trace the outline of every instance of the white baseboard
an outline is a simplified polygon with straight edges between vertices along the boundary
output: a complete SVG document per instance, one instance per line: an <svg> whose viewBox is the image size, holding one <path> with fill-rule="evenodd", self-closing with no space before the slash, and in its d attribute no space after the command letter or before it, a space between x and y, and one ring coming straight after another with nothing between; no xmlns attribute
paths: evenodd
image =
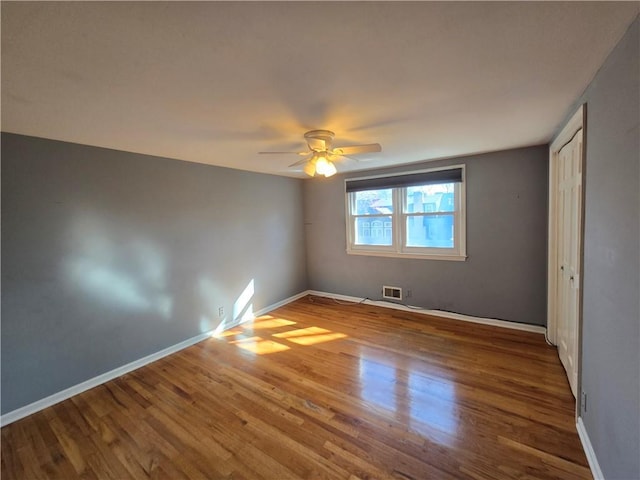
<svg viewBox="0 0 640 480"><path fill-rule="evenodd" d="M116 378L171 354L195 344L210 337L211 333L207 332L191 338L167 348L127 364L54 394L8 413L0 417L0 425L4 426L69 398L90 389Z"/></svg>
<svg viewBox="0 0 640 480"><path fill-rule="evenodd" d="M306 296L310 293L308 290L287 298L279 302L277 302L267 307L254 312L253 317L254 318L264 315L275 309L297 300Z"/></svg>
<svg viewBox="0 0 640 480"><path fill-rule="evenodd" d="M600 467L585 427L581 417L579 417L576 425L578 434L587 458L594 480L605 480L605 478Z"/></svg>
<svg viewBox="0 0 640 480"><path fill-rule="evenodd" d="M12 411L0 416L0 426L4 426L44 409L54 405L71 397L107 382L176 352L191 346L212 336L215 331L208 331L152 354L90 379L25 406ZM305 291L254 312L251 316L245 317L239 322L227 325L226 330L245 322L249 321L279 307L287 304L307 295L308 291Z"/></svg>
<svg viewBox="0 0 640 480"><path fill-rule="evenodd" d="M536 333L545 334L546 330L544 326L533 325L502 320L472 316L438 310L425 310L417 308L411 308L404 305L383 301L366 300L362 303L388 308L422 314L436 316L468 322L499 327ZM361 298L312 290L308 290L305 294L313 295L347 301L354 302L361 302Z"/></svg>

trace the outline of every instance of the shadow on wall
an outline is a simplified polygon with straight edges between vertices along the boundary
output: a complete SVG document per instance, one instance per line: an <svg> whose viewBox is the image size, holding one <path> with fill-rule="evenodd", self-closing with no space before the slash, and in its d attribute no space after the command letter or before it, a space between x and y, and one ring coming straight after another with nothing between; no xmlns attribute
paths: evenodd
<svg viewBox="0 0 640 480"><path fill-rule="evenodd" d="M156 313L167 322L172 316L173 302L167 291L167 271L165 257L160 249L141 238L131 238L124 242L115 242L109 237L107 228L91 216L85 215L77 218L71 229L70 251L74 253L64 258L64 273L71 289L89 296L95 301L109 308L115 308L131 313Z"/></svg>
<svg viewBox="0 0 640 480"><path fill-rule="evenodd" d="M131 233L114 238L113 231L100 221L98 216L85 213L76 217L70 229L69 254L65 257L63 266L64 276L71 291L87 297L108 309L116 309L127 314L151 314L169 322L177 315L175 294L170 293L167 255L157 246L143 238ZM255 281L252 277L234 301L231 315L225 315L225 300L228 294L208 275L199 277L194 299L199 313L199 329L201 333L213 331L217 333L248 320L253 320L253 300L255 292Z"/></svg>

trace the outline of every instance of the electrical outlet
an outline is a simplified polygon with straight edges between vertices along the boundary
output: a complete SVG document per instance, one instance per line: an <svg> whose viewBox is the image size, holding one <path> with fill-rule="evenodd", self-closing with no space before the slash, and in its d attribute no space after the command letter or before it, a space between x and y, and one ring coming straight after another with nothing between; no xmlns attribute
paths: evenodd
<svg viewBox="0 0 640 480"><path fill-rule="evenodd" d="M220 306L222 307L219 307L218 312L219 317L223 317L224 315L224 307Z"/></svg>
<svg viewBox="0 0 640 480"><path fill-rule="evenodd" d="M581 396L582 394L581 403L581 408L583 413L586 413L587 411L587 396L586 392L582 391Z"/></svg>
<svg viewBox="0 0 640 480"><path fill-rule="evenodd" d="M412 296L412 291L411 289L407 289L406 292L406 296L407 298L411 298Z"/></svg>

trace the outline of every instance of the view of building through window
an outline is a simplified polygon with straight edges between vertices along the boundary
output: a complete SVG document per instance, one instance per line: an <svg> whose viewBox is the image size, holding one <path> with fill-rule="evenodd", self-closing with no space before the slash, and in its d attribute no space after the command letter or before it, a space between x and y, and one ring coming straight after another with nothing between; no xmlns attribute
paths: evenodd
<svg viewBox="0 0 640 480"><path fill-rule="evenodd" d="M394 205L393 189L368 190L355 192L355 245L393 245L393 214L402 209L407 247L454 248L454 213L455 209L454 182L444 184L414 186L403 189L404 195L403 206Z"/></svg>
<svg viewBox="0 0 640 480"><path fill-rule="evenodd" d="M411 247L454 248L454 214L445 212L455 212L454 183L429 185L406 188L406 246Z"/></svg>
<svg viewBox="0 0 640 480"><path fill-rule="evenodd" d="M356 244L363 245L392 245L392 214L394 213L393 196L393 189L381 189L379 190L370 190L355 192L356 204L356 238Z"/></svg>

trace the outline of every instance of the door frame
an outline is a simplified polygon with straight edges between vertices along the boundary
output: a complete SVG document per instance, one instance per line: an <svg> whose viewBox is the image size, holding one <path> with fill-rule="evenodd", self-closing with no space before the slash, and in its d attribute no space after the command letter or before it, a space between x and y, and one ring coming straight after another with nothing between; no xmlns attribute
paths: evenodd
<svg viewBox="0 0 640 480"><path fill-rule="evenodd" d="M574 136L577 131L582 129L583 141L582 156L581 161L582 181L581 210L579 234L580 242L578 255L580 264L579 291L577 318L578 331L576 336L577 346L576 356L577 374L577 383L576 416L580 410L581 403L582 335L582 314L583 292L584 237L585 195L585 172L587 139L586 132L586 104L582 104L577 110L550 145L549 150L549 189L548 246L547 317L547 338L550 343L557 346L557 332L558 322L556 317L557 303L557 273L559 269L557 254L558 247L556 239L557 234L558 212L557 204L558 162L559 152Z"/></svg>

